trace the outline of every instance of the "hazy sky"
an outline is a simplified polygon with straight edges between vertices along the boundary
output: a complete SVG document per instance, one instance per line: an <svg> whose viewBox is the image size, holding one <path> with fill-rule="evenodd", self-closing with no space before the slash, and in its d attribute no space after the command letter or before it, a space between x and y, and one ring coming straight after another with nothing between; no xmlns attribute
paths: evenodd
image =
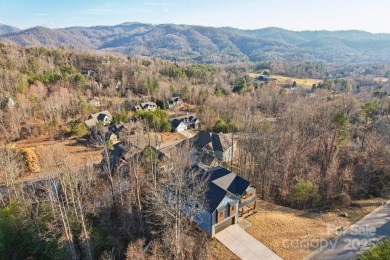
<svg viewBox="0 0 390 260"><path fill-rule="evenodd" d="M142 22L155 24L164 23L170 23L215 26L228 26L245 29L252 29L268 27L279 27L294 30L335 30L358 29L376 33L381 32L390 33L390 0L265 0L161 0L119 0L115 1L87 0L0 0L0 23L12 25L23 29L39 25L54 28L75 26L108 25L113 25L125 22Z"/></svg>

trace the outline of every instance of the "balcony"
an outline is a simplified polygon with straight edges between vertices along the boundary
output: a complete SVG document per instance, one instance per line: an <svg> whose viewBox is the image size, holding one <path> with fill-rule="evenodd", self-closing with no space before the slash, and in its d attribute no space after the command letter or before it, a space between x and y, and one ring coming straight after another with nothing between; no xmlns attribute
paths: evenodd
<svg viewBox="0 0 390 260"><path fill-rule="evenodd" d="M239 209L240 209L252 203L258 199L258 196L254 193L252 196L244 198L241 199L239 205Z"/></svg>

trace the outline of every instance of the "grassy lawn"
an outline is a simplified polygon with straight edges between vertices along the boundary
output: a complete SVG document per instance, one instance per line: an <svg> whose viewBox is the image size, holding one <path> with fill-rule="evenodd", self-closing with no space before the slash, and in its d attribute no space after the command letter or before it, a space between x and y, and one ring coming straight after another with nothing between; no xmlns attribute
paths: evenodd
<svg viewBox="0 0 390 260"><path fill-rule="evenodd" d="M313 84L316 84L323 81L319 79L305 78L297 78L284 76L278 75L272 75L270 76L276 79L275 83L279 85L292 84L294 81L298 84L296 85L304 88L311 88ZM263 75L259 73L250 73L249 76L253 78Z"/></svg>
<svg viewBox="0 0 390 260"><path fill-rule="evenodd" d="M349 221L340 217L335 213L317 214L314 215L305 213L305 212L284 207L259 200L257 212L246 219L253 224L246 231L277 254L282 258L287 260L297 259L301 259L308 255L317 249L318 242L322 239L329 239L336 235L335 228L336 227L349 225Z"/></svg>
<svg viewBox="0 0 390 260"><path fill-rule="evenodd" d="M347 208L340 209L340 212L345 212L349 216L345 217L352 223L355 223L371 212L378 207L382 205L382 203L387 201L390 198L374 198L372 199L354 201L352 204L357 206L351 206Z"/></svg>

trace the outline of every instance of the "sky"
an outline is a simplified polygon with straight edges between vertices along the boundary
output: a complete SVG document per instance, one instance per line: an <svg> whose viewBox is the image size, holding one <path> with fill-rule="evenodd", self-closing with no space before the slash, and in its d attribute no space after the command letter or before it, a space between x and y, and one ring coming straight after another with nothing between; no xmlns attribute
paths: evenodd
<svg viewBox="0 0 390 260"><path fill-rule="evenodd" d="M310 30L348 30L352 29L361 30L377 33L390 33L390 0L266 0L133 0L119 0L115 1L87 0L0 0L0 23L14 26L23 29L38 26L43 26L51 28L59 28L76 26L114 25L126 22L138 22L155 24L168 23L211 26L216 27L228 26L243 29L256 29L268 27L278 27L295 31Z"/></svg>

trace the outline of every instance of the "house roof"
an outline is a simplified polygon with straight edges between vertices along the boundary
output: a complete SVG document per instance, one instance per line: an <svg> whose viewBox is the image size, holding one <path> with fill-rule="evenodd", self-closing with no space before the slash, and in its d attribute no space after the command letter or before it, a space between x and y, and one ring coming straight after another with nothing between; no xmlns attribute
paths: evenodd
<svg viewBox="0 0 390 260"><path fill-rule="evenodd" d="M206 131L202 131L198 133L198 134L195 138L194 144L196 147L201 149L205 147L209 144L210 148L217 151L221 151L223 152L232 146L232 140L227 135L220 133L220 134L208 132Z"/></svg>
<svg viewBox="0 0 390 260"><path fill-rule="evenodd" d="M142 150L146 148L148 146L156 147L163 142L161 136L152 136L148 137L147 135L141 134L134 134L136 135L132 135L127 138L130 143L134 146ZM157 141L156 139L157 137Z"/></svg>
<svg viewBox="0 0 390 260"><path fill-rule="evenodd" d="M243 194L250 184L250 182L246 180L225 168L218 166L207 170L203 170L202 175L208 177L208 189L206 193L206 207L209 212L213 213L226 195L230 194L240 199ZM200 170L204 167L196 165Z"/></svg>
<svg viewBox="0 0 390 260"><path fill-rule="evenodd" d="M171 122L171 124L172 128L176 129L182 122L182 120L178 119L173 119Z"/></svg>
<svg viewBox="0 0 390 260"><path fill-rule="evenodd" d="M85 124L90 128L96 126L97 122L100 121L104 121L104 119L106 116L110 119L108 120L112 120L112 116L108 110L104 110L106 111L103 111L93 114L90 115L88 120L84 121Z"/></svg>
<svg viewBox="0 0 390 260"><path fill-rule="evenodd" d="M221 201L224 199L228 192L211 182L209 185L207 192L205 193L206 197L206 209L209 213L213 213L217 208Z"/></svg>
<svg viewBox="0 0 390 260"><path fill-rule="evenodd" d="M104 119L106 115L111 121L112 117L112 116L108 110L104 110L106 111L97 112L99 113L92 114L88 117L91 119L95 119L100 121L104 120Z"/></svg>
<svg viewBox="0 0 390 260"><path fill-rule="evenodd" d="M158 106L153 102L145 102L140 104L142 108L144 108L148 106Z"/></svg>
<svg viewBox="0 0 390 260"><path fill-rule="evenodd" d="M90 127L89 128L96 126L97 122L97 119L93 118L92 118L90 119L89 119L83 122L88 126L86 127Z"/></svg>
<svg viewBox="0 0 390 260"><path fill-rule="evenodd" d="M104 121L105 118L108 117L106 114L101 113L97 116L97 120L100 121Z"/></svg>

